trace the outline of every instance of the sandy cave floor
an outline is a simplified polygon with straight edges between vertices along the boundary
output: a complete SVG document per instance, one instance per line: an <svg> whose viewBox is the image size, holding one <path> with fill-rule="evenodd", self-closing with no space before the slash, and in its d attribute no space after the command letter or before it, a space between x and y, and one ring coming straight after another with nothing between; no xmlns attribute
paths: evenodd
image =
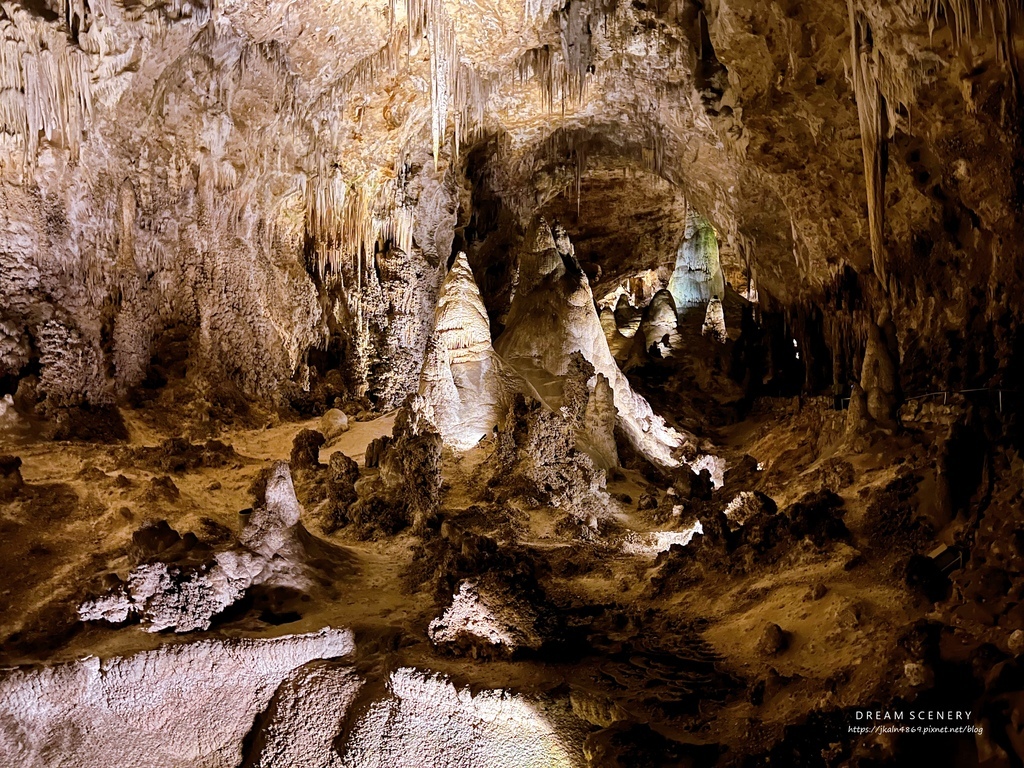
<svg viewBox="0 0 1024 768"><path fill-rule="evenodd" d="M440 612L428 590L410 591L408 576L417 539L409 533L375 541L358 541L341 532L328 537L349 556L337 581L317 585L297 603L222 617L207 633L149 634L137 626L114 628L76 622L75 609L85 590L105 571L126 571L131 533L146 522L164 518L174 529L216 539L219 526L237 531L240 510L253 504L247 489L262 466L288 456L295 434L317 423L313 420L224 433L221 437L239 456L221 466L164 474L126 465L117 447L18 439L15 446L29 492L3 510L3 535L8 555L0 566L0 630L4 664L48 663L89 655L108 657L201 637L266 636L311 631L327 626L352 628L356 634L359 664L370 677L401 665L433 670L474 687L538 692L568 689L643 720L650 719L649 679L620 677L612 687L601 656L514 661L461 659L436 652L426 637L427 623ZM821 552L799 546L776 564L747 576L721 575L694 588L652 593L649 578L658 571L654 557L571 540L557 534L555 510L530 510L518 541L557 563L573 560L575 567L555 567L543 586L563 606L628 607L651 615L650 638L662 638L667 619L695 628L722 672L738 681L724 705L700 706L697 715L651 723L657 730L683 741L723 741L764 739L818 707L863 705L904 676L896 643L901 631L923 615L883 556L869 552L865 497L893 478L896 467L882 460L890 445L855 455L856 482L841 491L853 540ZM759 460L779 509L819 486L818 471L837 449L818 452L808 442L806 416L787 403L717 432L723 454L730 462L745 452ZM471 506L478 491L476 473L489 448L486 443L460 457L446 456L443 508L452 512ZM635 509L644 484L637 472L625 470L608 483L608 491L619 499L614 517L622 532L658 530L648 515ZM356 423L320 455L341 451L360 462L370 440L391 432L394 414ZM137 413L125 412L134 445L157 445L168 436ZM767 657L759 647L766 625L784 626L792 635L786 653ZM808 455L800 462L777 446L794 446ZM911 458L922 450L906 437ZM865 557L879 560L863 568ZM166 476L178 492L168 491Z"/></svg>

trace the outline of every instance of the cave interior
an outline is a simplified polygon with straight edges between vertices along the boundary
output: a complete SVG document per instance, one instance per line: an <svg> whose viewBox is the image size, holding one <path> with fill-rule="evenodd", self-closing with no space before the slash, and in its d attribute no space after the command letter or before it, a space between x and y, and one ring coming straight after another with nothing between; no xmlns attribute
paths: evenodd
<svg viewBox="0 0 1024 768"><path fill-rule="evenodd" d="M732 766L1024 766L1024 137L1024 4L1007 0L2 0L0 33L0 764L14 768L654 768Z"/></svg>

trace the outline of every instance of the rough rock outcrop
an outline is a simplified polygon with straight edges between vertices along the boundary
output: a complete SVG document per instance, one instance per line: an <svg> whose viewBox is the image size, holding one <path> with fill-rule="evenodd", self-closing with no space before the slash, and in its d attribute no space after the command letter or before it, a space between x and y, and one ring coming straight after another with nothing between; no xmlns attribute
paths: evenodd
<svg viewBox="0 0 1024 768"><path fill-rule="evenodd" d="M393 534L409 526L420 532L434 521L440 502L441 488L442 438L433 423L433 414L431 404L422 395L410 395L398 413L390 440L380 446L377 460L379 475L349 510L349 519L367 535L379 533Z"/></svg>
<svg viewBox="0 0 1024 768"><path fill-rule="evenodd" d="M607 503L607 494L602 491L605 483L604 473L599 471L587 453L576 449L580 424L562 413L552 412L540 403L518 394L500 429L493 461L491 485L501 489L504 496L519 499L528 504L561 508L595 529ZM581 408L580 420L586 415Z"/></svg>
<svg viewBox="0 0 1024 768"><path fill-rule="evenodd" d="M273 582L299 588L306 582L302 567L304 549L300 520L301 508L295 494L287 463L278 461L267 476L263 502L258 504L240 535L241 546L214 553L182 551L182 560L170 561L156 559L140 564L105 594L85 601L79 606L79 615L85 621L103 621L119 624L131 620L141 620L149 633L170 629L180 632L208 629L215 617L238 600L253 585Z"/></svg>
<svg viewBox="0 0 1024 768"><path fill-rule="evenodd" d="M524 600L518 598L514 592L491 578L479 583L468 580L462 582L442 616L431 620L427 634L436 646L458 653L471 653L475 657L482 655L512 656L524 651L537 651L544 641L536 629L538 618L537 610Z"/></svg>
<svg viewBox="0 0 1024 768"><path fill-rule="evenodd" d="M682 442L682 437L653 412L645 399L635 393L613 358L595 306L586 275L563 257L556 248L548 225L541 219L534 222L534 232L527 240L531 245L522 253L520 287L513 300L505 330L495 343L495 350L534 387L549 406L559 406L561 378L567 373L570 355L577 351L611 383L620 425L632 444L651 461L672 467L678 462L671 454Z"/></svg>
<svg viewBox="0 0 1024 768"><path fill-rule="evenodd" d="M22 462L21 458L13 455L1 455L0 460L0 502L8 501L16 497L24 484L20 469Z"/></svg>

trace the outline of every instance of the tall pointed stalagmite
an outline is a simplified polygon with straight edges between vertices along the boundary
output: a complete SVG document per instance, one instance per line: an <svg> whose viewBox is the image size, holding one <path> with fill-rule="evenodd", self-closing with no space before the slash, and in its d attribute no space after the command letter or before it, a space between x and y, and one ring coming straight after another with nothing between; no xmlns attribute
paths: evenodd
<svg viewBox="0 0 1024 768"><path fill-rule="evenodd" d="M474 446L496 426L508 408L509 394L513 387L501 361L492 347L488 316L465 254L460 252L444 281L439 296L434 334L430 342L421 375L419 392L433 405L435 422L446 444L458 450L466 450Z"/></svg>

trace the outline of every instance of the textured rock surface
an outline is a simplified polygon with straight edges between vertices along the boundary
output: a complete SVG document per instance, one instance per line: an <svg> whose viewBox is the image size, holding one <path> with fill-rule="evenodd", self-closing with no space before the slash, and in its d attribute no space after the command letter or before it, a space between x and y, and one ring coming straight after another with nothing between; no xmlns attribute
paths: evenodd
<svg viewBox="0 0 1024 768"><path fill-rule="evenodd" d="M169 629L182 633L209 628L213 619L238 600L252 586L270 581L295 587L302 587L306 578L301 572L305 553L300 522L301 507L296 497L287 462L276 462L265 478L264 497L250 516L239 537L242 547L210 554L207 559L198 551L199 563L186 550L183 562L147 561L131 571L123 583L119 583L104 595L83 602L78 611L81 620L122 623L130 619L140 619L149 633ZM167 529L176 540L180 540L176 533Z"/></svg>
<svg viewBox="0 0 1024 768"><path fill-rule="evenodd" d="M460 765L469 768L540 768L553 765L584 766L581 746L584 724L571 713L567 705L528 699L497 690L485 691L472 695L468 689L459 689L446 679L403 667L393 673L389 682L390 697L373 704L351 732L339 764L348 768L422 768L455 768ZM435 726L445 722L445 730L440 739Z"/></svg>
<svg viewBox="0 0 1024 768"><path fill-rule="evenodd" d="M571 353L578 352L611 383L619 423L634 446L651 460L669 466L677 463L671 452L683 442L681 436L652 411L648 402L634 392L612 355L597 312L586 275L570 262L566 262L556 248L549 227L542 219L536 222L531 246L522 254L519 286L510 310L505 330L496 342L495 348L537 391L548 405L559 406L561 378L567 373Z"/></svg>
<svg viewBox="0 0 1024 768"><path fill-rule="evenodd" d="M535 628L538 617L536 611L524 601L517 598L511 590L503 589L492 580L482 585L468 580L462 582L442 615L432 620L428 629L428 636L438 647L472 651L475 657L481 647L497 655L513 655L521 651L538 650L543 641Z"/></svg>
<svg viewBox="0 0 1024 768"><path fill-rule="evenodd" d="M492 347L489 319L465 254L460 252L449 271L441 288L435 320L434 334L428 346L420 381L420 392L433 406L434 421L446 444L458 450L470 449L494 430L507 411L514 385L514 379Z"/></svg>
<svg viewBox="0 0 1024 768"><path fill-rule="evenodd" d="M434 520L440 503L442 455L442 437L434 425L432 406L422 395L410 395L398 413L390 439L378 449L380 453L374 457L379 468L379 474L368 489L349 510L349 517L367 536L379 532L392 534L410 526L420 531Z"/></svg>
<svg viewBox="0 0 1024 768"><path fill-rule="evenodd" d="M717 236L711 224L697 211L691 210L687 212L686 226L682 242L679 246L674 269L668 284L668 290L673 298L677 312L683 313L691 309L705 307L712 298L724 296L725 282L720 261Z"/></svg>
<svg viewBox="0 0 1024 768"><path fill-rule="evenodd" d="M225 382L266 398L288 380L301 390L329 369L343 373L349 393L393 408L417 385L442 275L456 235L482 242L499 229L502 236L468 254L475 267L510 275L507 246L540 208L559 215L570 232L590 243L574 257L607 282L644 268L674 266L674 248L713 251L703 215L720 234L722 266L737 289L794 309L844 292L848 273L880 280L863 302L879 312L891 294L901 368L916 384L996 378L999 367L926 366L926 351L951 359L958 352L943 339L971 319L992 352L1013 342L1000 329L1018 310L1014 160L1020 152L1013 124L1019 10L1012 4L872 2L829 0L801 10L744 1L700 6L496 4L458 8L397 2L383 12L348 2L291 9L275 0L224 4L83 7L67 12L15 3L5 15L2 196L0 377L36 375L45 410L108 405L148 379L153 358L174 345L188 363L189 386L212 400ZM860 318L829 340L832 348L865 342ZM721 274L702 255L692 265L719 297ZM965 273L990 289L973 293L958 281ZM590 211L578 201L587 192L597 201ZM611 240L599 223L614 215Z"/></svg>
<svg viewBox="0 0 1024 768"><path fill-rule="evenodd" d="M228 768L241 763L243 739L253 726L254 717L264 709L280 684L293 670L313 659L342 657L355 650L351 632L326 629L316 633L267 639L211 640L164 646L157 650L108 660L94 658L46 668L7 671L0 679L0 756L5 764L36 768L95 768L124 765L152 768L205 765L211 768Z"/></svg>
<svg viewBox="0 0 1024 768"><path fill-rule="evenodd" d="M1024 289L1022 82L1024 11L1019 0L814 0L387 2L8 0L0 10L0 506L0 660L35 665L2 673L4 764L116 764L527 765L733 765L1014 763L1018 758L1024 540L1019 530ZM927 743L850 733L852 707L962 701L967 690L983 732ZM170 630L204 630L210 662L268 641L284 627L358 626L359 661L293 666L334 651L286 652L264 684L260 654L208 668ZM493 664L461 657L517 624L488 601L524 599L548 621L540 648ZM196 685L217 676L241 679L238 710L220 678L191 697L224 703L223 719L201 719L184 701ZM435 648L427 629L451 607L451 627L477 628ZM155 671L146 685L106 694L136 664ZM503 399L498 353L518 376L513 400ZM574 716L538 692L569 689ZM122 736L141 710L146 731L136 742ZM275 464L294 450L294 482ZM320 538L303 528L302 514L320 522ZM60 664L92 653L108 660ZM346 432L333 408L352 415Z"/></svg>

